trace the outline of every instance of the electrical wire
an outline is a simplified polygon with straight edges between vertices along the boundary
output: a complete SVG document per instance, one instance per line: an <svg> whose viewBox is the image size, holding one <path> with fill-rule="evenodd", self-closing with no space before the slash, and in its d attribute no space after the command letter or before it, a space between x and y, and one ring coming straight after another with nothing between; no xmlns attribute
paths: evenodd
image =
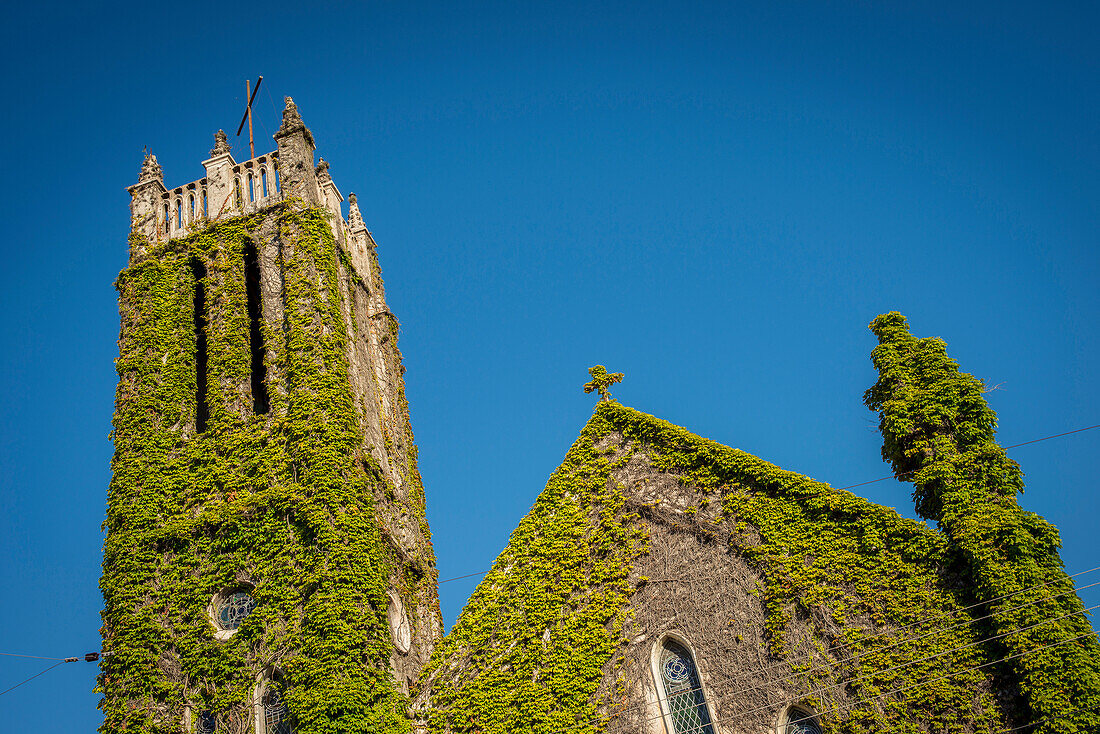
<svg viewBox="0 0 1100 734"><path fill-rule="evenodd" d="M1004 450L1049 440L1095 429L1100 428L1100 423L1082 428L1043 437L1003 447ZM866 481L843 487L833 488L838 491L850 489L895 478L894 474L876 479ZM472 573L437 581L437 585L477 576L482 576L488 574L492 568L483 571Z"/></svg>
<svg viewBox="0 0 1100 734"><path fill-rule="evenodd" d="M1022 633L1043 625L1053 623L1069 617L1073 617L1093 610L1100 606L1099 604L1088 608L1070 613L1054 619L1047 619L1024 628L1019 628L938 653L900 664L868 674L854 678L846 679L836 684L811 691L801 698L813 696L888 672L892 672L918 663L923 662L954 652L963 650L1010 635ZM646 705L643 703L635 703L621 708L607 715L566 728L558 731L567 731L597 723L604 723L631 710ZM722 702L734 695L738 696L754 692L775 684L773 679L765 684L740 689L716 700L715 703ZM683 695L703 690L701 685L696 687L680 691L676 695ZM725 683L743 678L745 674L722 679ZM765 668L760 670L750 671L750 675L765 672L769 669ZM1096 634L1094 631L1073 639L1075 640L1087 636ZM812 672L816 669L810 669L799 674L804 674ZM793 675L779 681L789 680ZM958 675L967 671L957 671ZM1073 640L1061 641L1066 642Z"/></svg>
<svg viewBox="0 0 1100 734"><path fill-rule="evenodd" d="M53 660L65 662L68 659L64 658L21 654L4 652L0 652L0 656L5 656L36 659L47 660Z"/></svg>
<svg viewBox="0 0 1100 734"><path fill-rule="evenodd" d="M848 704L838 706L833 710L848 709L860 704L883 699L888 696L909 691L922 686L938 682L955 676L1019 658L1061 645L1077 641L1095 635L1095 631L1090 632L1071 638L1052 643L1030 650L1001 658L968 668L929 679L907 686L891 690L879 695L856 700ZM763 707L758 707L738 714L743 716L774 708L774 704ZM711 723L716 723L734 718L731 716L718 719ZM787 705L797 703L797 701L787 701L782 705ZM805 717L797 721L803 721L812 717Z"/></svg>
<svg viewBox="0 0 1100 734"><path fill-rule="evenodd" d="M0 691L0 696L1 696L38 677L61 665L65 664L69 660L62 660L30 677L3 691Z"/></svg>
<svg viewBox="0 0 1100 734"><path fill-rule="evenodd" d="M1083 590L1097 586L1100 582L1094 582L1084 586L1071 588L1067 591L1010 608L959 622L949 627L926 633L914 638L902 639L888 646L873 648L850 658L836 662L838 664L847 664L873 653L877 653L892 649L901 645L914 643L970 624L1031 606L1038 603L1077 593ZM933 619L940 619L973 609L977 607L1046 586L1049 582L963 608L952 614L945 614L940 617L928 618L894 630L885 630L867 638L871 640L890 634L895 634ZM785 667L793 663L814 658L812 654L772 664L760 670L743 673L735 678L767 672L778 667ZM825 650L825 654L839 650L842 646L838 645ZM1097 567L1075 575L1087 574L1100 568ZM823 666L804 671L811 672Z"/></svg>
<svg viewBox="0 0 1100 734"><path fill-rule="evenodd" d="M0 691L1 696L61 665L82 660L89 662L94 662L98 661L102 658L108 657L112 653L99 651L100 652L89 652L82 656L76 656L65 658L61 658L10 653L0 652L0 655L16 657L59 661L53 665L3 691Z"/></svg>
<svg viewBox="0 0 1100 734"><path fill-rule="evenodd" d="M1099 428L1100 428L1099 424L1039 438L1003 447L1002 450L1006 450L1061 437ZM846 486L837 488L839 490L845 490L874 483L896 478L901 482L901 477L907 476L916 473L911 471L898 475L891 475Z"/></svg>

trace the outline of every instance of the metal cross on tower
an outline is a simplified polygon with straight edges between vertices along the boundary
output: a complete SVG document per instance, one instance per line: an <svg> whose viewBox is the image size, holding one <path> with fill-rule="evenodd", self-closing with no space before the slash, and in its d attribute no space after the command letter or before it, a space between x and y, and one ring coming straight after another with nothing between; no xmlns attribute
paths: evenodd
<svg viewBox="0 0 1100 734"><path fill-rule="evenodd" d="M247 119L249 131L250 159L254 159L255 155L253 134L252 113L252 104L257 91L262 81L263 77L259 75L255 89L250 88L250 80L246 80L246 96L248 100L245 113L238 128L237 135L238 137L240 134Z"/></svg>

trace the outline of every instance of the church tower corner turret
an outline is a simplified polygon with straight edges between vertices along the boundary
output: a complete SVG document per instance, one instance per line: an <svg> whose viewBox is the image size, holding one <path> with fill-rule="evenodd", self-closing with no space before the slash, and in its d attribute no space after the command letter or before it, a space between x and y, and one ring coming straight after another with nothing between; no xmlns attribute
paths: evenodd
<svg viewBox="0 0 1100 734"><path fill-rule="evenodd" d="M286 96L281 126L273 135L278 145L278 153L282 167L283 187L289 191L289 195L298 197L310 204L317 204L323 201L314 164L314 153L316 148L311 131L306 127L292 98Z"/></svg>
<svg viewBox="0 0 1100 734"><path fill-rule="evenodd" d="M435 565L404 387L396 321L386 305L376 256L357 205L350 223L341 216L342 197L324 161L315 166L313 137L289 97L274 151L235 161L224 131L218 130L202 178L169 189L155 156L147 154L131 194L130 264L117 278L121 323L112 458L102 576L104 659L99 682L105 719L101 732L223 731L243 734L408 731L405 698L442 634Z"/></svg>

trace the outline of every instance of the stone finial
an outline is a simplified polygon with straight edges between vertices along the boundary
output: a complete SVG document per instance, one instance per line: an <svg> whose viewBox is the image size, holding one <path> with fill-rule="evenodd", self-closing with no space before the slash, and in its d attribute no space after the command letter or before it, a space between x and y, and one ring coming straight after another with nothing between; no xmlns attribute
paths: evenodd
<svg viewBox="0 0 1100 734"><path fill-rule="evenodd" d="M303 122L297 107L291 96L284 96L284 107L282 119L282 124L280 130L303 124Z"/></svg>
<svg viewBox="0 0 1100 734"><path fill-rule="evenodd" d="M321 157L320 161L315 170L317 175L317 179L319 183L324 183L332 180L329 171L330 164Z"/></svg>
<svg viewBox="0 0 1100 734"><path fill-rule="evenodd" d="M230 144L228 143L227 136L224 130L220 129L215 134L215 146L210 152L211 159L212 158L219 155L225 154L230 152L231 148Z"/></svg>
<svg viewBox="0 0 1100 734"><path fill-rule="evenodd" d="M357 201L357 197L354 193L350 193L348 198L349 206L349 210L348 225L350 230L365 229L365 227Z"/></svg>
<svg viewBox="0 0 1100 734"><path fill-rule="evenodd" d="M143 183L147 181L156 180L163 182L163 174L162 169L157 160L155 155L146 151L144 157L143 163L139 175L139 183Z"/></svg>
<svg viewBox="0 0 1100 734"><path fill-rule="evenodd" d="M286 96L281 126L273 135L276 140L293 134L299 132L303 133L308 144L315 148L315 145L310 131L304 124L298 110L297 106L290 96Z"/></svg>

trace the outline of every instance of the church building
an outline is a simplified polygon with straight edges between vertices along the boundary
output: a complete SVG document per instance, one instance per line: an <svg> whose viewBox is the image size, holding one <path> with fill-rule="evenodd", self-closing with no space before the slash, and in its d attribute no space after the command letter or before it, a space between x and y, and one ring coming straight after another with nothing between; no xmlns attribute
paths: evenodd
<svg viewBox="0 0 1100 734"><path fill-rule="evenodd" d="M437 573L406 400L396 317L387 307L376 246L352 193L346 202L289 96L272 151L238 163L221 130L197 180L168 189L156 157L147 155L131 192L130 261L117 280L121 321L116 404L102 580L104 659L99 680L105 733L280 734L872 734L1084 733L1100 731L1100 646L1058 555L1057 530L1017 504L1021 472L994 439L995 417L984 400L980 381L960 371L941 340L914 338L900 313L880 315L871 326L880 343L871 355L880 377L865 399L880 418L884 458L913 489L920 522L614 402L602 384L595 412L446 636L439 611Z"/></svg>

